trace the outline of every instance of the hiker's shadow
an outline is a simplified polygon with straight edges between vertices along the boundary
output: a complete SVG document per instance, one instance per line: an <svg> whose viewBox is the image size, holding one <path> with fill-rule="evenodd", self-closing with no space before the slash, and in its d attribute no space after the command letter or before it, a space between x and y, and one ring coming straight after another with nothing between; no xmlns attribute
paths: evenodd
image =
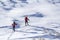
<svg viewBox="0 0 60 40"><path fill-rule="evenodd" d="M36 26L32 25L28 25L31 27L39 28L46 29L44 27Z"/></svg>

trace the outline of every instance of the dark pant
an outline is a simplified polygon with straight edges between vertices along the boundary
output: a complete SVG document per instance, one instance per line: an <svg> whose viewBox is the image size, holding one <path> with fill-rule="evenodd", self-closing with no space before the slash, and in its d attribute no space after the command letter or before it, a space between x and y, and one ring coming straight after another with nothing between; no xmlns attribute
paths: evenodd
<svg viewBox="0 0 60 40"><path fill-rule="evenodd" d="M13 31L15 31L15 27L13 27Z"/></svg>
<svg viewBox="0 0 60 40"><path fill-rule="evenodd" d="M25 22L25 26L29 25L28 22Z"/></svg>

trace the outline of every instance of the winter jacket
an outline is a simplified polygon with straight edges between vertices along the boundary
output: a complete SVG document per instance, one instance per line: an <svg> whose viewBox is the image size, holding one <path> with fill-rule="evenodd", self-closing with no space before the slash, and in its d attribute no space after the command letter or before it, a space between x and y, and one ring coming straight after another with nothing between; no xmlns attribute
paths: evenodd
<svg viewBox="0 0 60 40"><path fill-rule="evenodd" d="M15 22L11 25L14 27L16 26L14 25L17 25Z"/></svg>
<svg viewBox="0 0 60 40"><path fill-rule="evenodd" d="M25 22L28 22L29 18L28 20L28 17L25 17Z"/></svg>

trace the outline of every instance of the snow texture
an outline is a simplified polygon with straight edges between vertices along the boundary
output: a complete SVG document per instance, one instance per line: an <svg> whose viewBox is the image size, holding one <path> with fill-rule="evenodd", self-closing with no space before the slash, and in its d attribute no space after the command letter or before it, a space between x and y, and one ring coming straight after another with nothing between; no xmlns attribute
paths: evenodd
<svg viewBox="0 0 60 40"><path fill-rule="evenodd" d="M0 0L0 40L60 40L60 0ZM30 20L29 21L29 25L27 26L26 27L24 23L24 19L25 15L26 17L27 15ZM15 31L16 29L15 33L12 29L12 24L14 20L17 24L16 27L16 28Z"/></svg>

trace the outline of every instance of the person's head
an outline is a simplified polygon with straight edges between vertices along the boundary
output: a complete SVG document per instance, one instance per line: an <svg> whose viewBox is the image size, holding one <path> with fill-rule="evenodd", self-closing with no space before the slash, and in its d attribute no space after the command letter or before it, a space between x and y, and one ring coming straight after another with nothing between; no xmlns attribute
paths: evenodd
<svg viewBox="0 0 60 40"><path fill-rule="evenodd" d="M12 22L15 23L15 22L16 21Z"/></svg>

